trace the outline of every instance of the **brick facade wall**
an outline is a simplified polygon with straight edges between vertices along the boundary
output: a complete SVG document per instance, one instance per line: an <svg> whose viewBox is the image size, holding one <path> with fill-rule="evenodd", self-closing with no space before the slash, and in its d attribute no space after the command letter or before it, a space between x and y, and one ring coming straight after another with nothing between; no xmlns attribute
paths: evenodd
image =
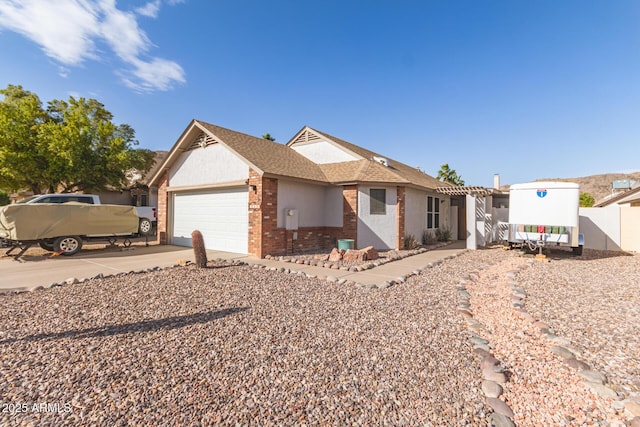
<svg viewBox="0 0 640 427"><path fill-rule="evenodd" d="M357 248L358 205L358 189L357 185L343 186L343 219L342 236L339 238L346 239L354 239L354 248Z"/></svg>
<svg viewBox="0 0 640 427"><path fill-rule="evenodd" d="M399 186L397 188L396 218L396 249L404 249L405 225L405 187Z"/></svg>
<svg viewBox="0 0 640 427"><path fill-rule="evenodd" d="M294 231L277 227L278 206L277 202L278 190L278 180L271 178L264 178L251 169L249 176L249 235L248 250L251 255L262 258L267 255L279 255L296 254L310 252L326 251L337 246L337 240L346 238L355 240L357 236L357 186L347 186L343 191L343 227L300 227L297 231L297 239L293 240ZM251 189L253 184L257 190Z"/></svg>
<svg viewBox="0 0 640 427"><path fill-rule="evenodd" d="M168 176L168 172L165 172L162 177L159 183L158 190L157 226L157 238L158 244L168 244L168 239L167 233L168 225L168 195L167 188L169 184Z"/></svg>

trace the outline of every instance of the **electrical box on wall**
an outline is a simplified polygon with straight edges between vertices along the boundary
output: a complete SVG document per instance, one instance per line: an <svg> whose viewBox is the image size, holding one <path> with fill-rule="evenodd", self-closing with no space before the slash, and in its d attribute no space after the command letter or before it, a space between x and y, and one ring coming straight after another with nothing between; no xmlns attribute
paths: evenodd
<svg viewBox="0 0 640 427"><path fill-rule="evenodd" d="M285 228L287 230L298 230L299 217L298 216L298 210L294 208L284 208Z"/></svg>

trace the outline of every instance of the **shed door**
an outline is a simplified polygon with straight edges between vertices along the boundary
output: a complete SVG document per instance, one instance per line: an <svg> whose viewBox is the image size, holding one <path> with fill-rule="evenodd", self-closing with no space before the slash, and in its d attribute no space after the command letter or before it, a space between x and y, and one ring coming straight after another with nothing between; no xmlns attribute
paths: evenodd
<svg viewBox="0 0 640 427"><path fill-rule="evenodd" d="M180 246L192 246L191 239L192 230L200 230L203 235L206 249L218 250L245 254L248 253L248 194L247 189L227 189L213 190L206 192L183 192L175 193L173 199L173 211L172 244Z"/></svg>

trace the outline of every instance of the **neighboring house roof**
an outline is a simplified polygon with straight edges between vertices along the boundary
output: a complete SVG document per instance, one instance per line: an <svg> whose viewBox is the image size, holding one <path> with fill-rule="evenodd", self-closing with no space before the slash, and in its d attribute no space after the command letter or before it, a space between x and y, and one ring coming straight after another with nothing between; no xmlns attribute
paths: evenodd
<svg viewBox="0 0 640 427"><path fill-rule="evenodd" d="M413 185L430 189L451 184L441 182L417 169L391 159L387 167L372 158L383 156L306 126L286 145L228 129L198 120L192 120L149 182L150 185L155 185L163 174L177 159L181 153L190 149L194 144L205 146L211 143L220 143L240 157L253 169L262 174L300 179L324 183L341 184L360 182L381 183L388 183L400 185ZM310 132L354 154L359 160L325 164L317 164L290 147L294 140L304 132Z"/></svg>
<svg viewBox="0 0 640 427"><path fill-rule="evenodd" d="M632 196L638 194L640 195L640 186L636 187L628 190L617 194L613 196L599 202L592 207L603 207L620 202L627 203L631 202L636 200L638 198L629 198Z"/></svg>

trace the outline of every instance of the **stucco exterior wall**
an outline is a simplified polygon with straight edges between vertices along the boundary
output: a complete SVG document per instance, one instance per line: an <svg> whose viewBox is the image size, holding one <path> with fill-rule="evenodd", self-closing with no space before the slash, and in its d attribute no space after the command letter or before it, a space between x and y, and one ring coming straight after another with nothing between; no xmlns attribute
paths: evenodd
<svg viewBox="0 0 640 427"><path fill-rule="evenodd" d="M169 173L169 182L172 187L191 186L220 183L249 179L249 167L243 161L221 144L214 144L201 149L190 150L182 154L178 160L172 166Z"/></svg>
<svg viewBox="0 0 640 427"><path fill-rule="evenodd" d="M280 179L278 182L278 227L281 228L285 227L284 209L297 209L298 213L299 227L342 227L342 212L343 208L342 203L343 200L341 187L330 187L318 185L308 184Z"/></svg>
<svg viewBox="0 0 640 427"><path fill-rule="evenodd" d="M640 207L622 207L620 211L621 217L621 246L622 250L640 253Z"/></svg>
<svg viewBox="0 0 640 427"><path fill-rule="evenodd" d="M620 226L620 208L617 204L601 208L579 208L579 232L584 235L584 248L602 250L612 250L616 251L621 249Z"/></svg>
<svg viewBox="0 0 640 427"><path fill-rule="evenodd" d="M343 195L343 187L325 187L324 202L325 217L326 227L343 227L343 204L344 200Z"/></svg>
<svg viewBox="0 0 640 427"><path fill-rule="evenodd" d="M369 246L373 246L377 249L391 249L396 247L396 214L397 192L396 187L380 186L358 186L358 208L359 212L358 225L358 235L357 244L358 248L363 248ZM372 188L386 189L386 213L383 215L370 215L370 201L369 190Z"/></svg>
<svg viewBox="0 0 640 427"><path fill-rule="evenodd" d="M427 194L426 192L410 188L407 188L405 195L405 235L412 235L420 242L426 225L426 212L427 208L426 201Z"/></svg>
<svg viewBox="0 0 640 427"><path fill-rule="evenodd" d="M317 142L301 144L294 144L291 148L312 161L318 164L323 164L343 162L358 160L360 159L326 141L317 141Z"/></svg>

